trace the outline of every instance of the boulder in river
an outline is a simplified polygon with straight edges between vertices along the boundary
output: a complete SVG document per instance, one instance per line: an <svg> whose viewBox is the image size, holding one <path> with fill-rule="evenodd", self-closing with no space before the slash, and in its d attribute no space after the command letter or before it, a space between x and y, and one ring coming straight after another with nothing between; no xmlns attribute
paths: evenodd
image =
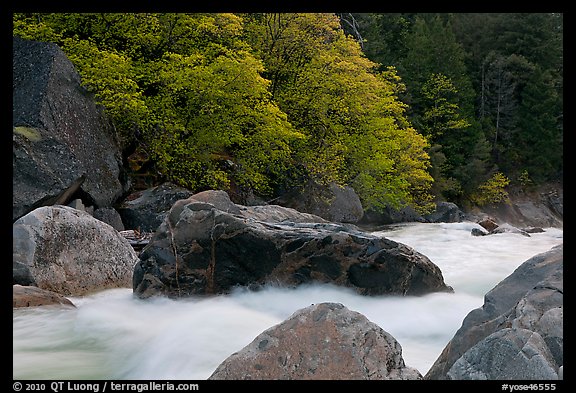
<svg viewBox="0 0 576 393"><path fill-rule="evenodd" d="M485 301L483 306L470 312L465 318L460 328L425 376L426 379L443 379L544 380L559 379L563 365L563 245L559 245L526 261L511 274L485 295Z"/></svg>
<svg viewBox="0 0 576 393"><path fill-rule="evenodd" d="M24 286L17 284L13 286L13 308L32 307L52 305L75 307L75 305L67 298L57 293L39 288L34 286Z"/></svg>
<svg viewBox="0 0 576 393"><path fill-rule="evenodd" d="M133 269L138 257L131 245L114 228L85 212L66 206L57 205L38 208L17 220L13 225L13 284L32 285L64 295L82 295L104 289L118 287L130 287Z"/></svg>
<svg viewBox="0 0 576 393"><path fill-rule="evenodd" d="M299 310L283 322L266 330L255 338L251 343L222 362L208 379L213 380L400 380L419 380L423 377L416 369L406 366L402 356L402 347L391 335L359 313L351 310L338 303L319 303Z"/></svg>
<svg viewBox="0 0 576 393"><path fill-rule="evenodd" d="M140 260L134 269L133 288L136 295L143 298L155 295L177 297L204 294L226 293L236 286L257 286L267 284L291 286L312 282L331 283L353 288L363 295L421 295L433 292L452 291L444 282L441 270L426 257L410 247L385 238L344 225L332 223L310 214L300 213L293 209L272 205L250 207L233 204L224 192L211 191L220 198L215 204L197 200L195 196L176 202L148 244L139 255Z"/></svg>

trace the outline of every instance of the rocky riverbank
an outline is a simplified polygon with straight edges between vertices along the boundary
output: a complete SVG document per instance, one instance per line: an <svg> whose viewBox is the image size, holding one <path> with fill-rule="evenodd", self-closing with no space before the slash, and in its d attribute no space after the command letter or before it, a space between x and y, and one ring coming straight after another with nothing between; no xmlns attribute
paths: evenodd
<svg viewBox="0 0 576 393"><path fill-rule="evenodd" d="M163 296L178 297L224 293L238 285L254 288L270 282L291 286L307 282L327 282L353 288L363 295L391 295L414 296L451 289L437 266L425 256L402 244L374 235L354 224L380 225L403 221L452 222L493 217L497 224L562 228L563 196L561 185L542 192L514 196L510 203L479 211L462 212L455 204L440 202L435 212L422 218L409 211L391 212L387 215L363 214L353 190L330 187L335 199L329 205L313 206L314 198L299 197L308 202L296 211L287 199L284 205L244 205L232 202L225 192L214 190L196 194L168 183L129 194L130 182L126 175L118 142L102 110L82 87L76 70L57 46L14 38L13 55L13 307L69 306L66 296L81 296L114 287L132 287L137 297ZM562 247L526 263L519 274L535 276L515 286L514 295L498 288L488 294L484 310L465 320L466 327L475 332L473 342L458 346L459 335L445 352L427 379L521 378L561 378L563 358ZM338 378L418 379L422 376L404 365L394 339L341 305L327 304L297 313L284 327L305 319L294 341L314 342L326 350L316 359L312 353L300 361L283 357L284 370L273 371L287 378ZM125 229L150 234L148 244L138 252L122 233ZM323 368L334 357L344 359L352 369ZM236 378L228 362L213 378ZM274 347L261 339L243 354ZM334 346L335 341L356 350L345 355ZM308 328L319 326L335 335L323 336ZM542 262L551 266L550 275L538 274ZM527 347L536 356L526 359L519 349ZM314 373L294 372L302 365L314 369ZM273 370L255 362L254 370ZM327 339L332 343L324 348L318 340ZM512 349L502 352L495 349L504 346ZM498 305L498 313L487 312ZM517 364L523 367L503 367L508 364Z"/></svg>

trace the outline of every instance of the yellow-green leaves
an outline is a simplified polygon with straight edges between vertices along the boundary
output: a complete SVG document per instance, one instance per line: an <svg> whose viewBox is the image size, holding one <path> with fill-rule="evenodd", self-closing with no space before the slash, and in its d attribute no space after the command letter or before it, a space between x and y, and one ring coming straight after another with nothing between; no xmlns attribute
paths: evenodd
<svg viewBox="0 0 576 393"><path fill-rule="evenodd" d="M404 88L393 67L381 73L376 71L377 65L364 56L357 42L340 31L337 17L332 14L264 14L250 21L248 31L255 32L250 39L254 46L264 48L261 53L266 69L265 73L272 81L274 98L296 128L307 136L295 153L299 165L305 169L306 177L317 183L325 184L333 182L352 185L359 194L365 206L379 209L389 205L399 207L422 198L427 199L426 192L433 180L427 173L429 162L425 150L426 140L411 127L405 116L405 106L396 95Z"/></svg>
<svg viewBox="0 0 576 393"><path fill-rule="evenodd" d="M365 57L356 41L345 35L335 14L319 13L249 14L114 14L43 14L15 17L15 33L34 39L48 39L59 44L79 70L84 85L93 92L106 108L126 142L137 143L162 177L196 191L211 188L226 189L236 187L271 196L280 189L312 179L318 183L350 184L358 191L366 207L381 208L425 201L432 180L427 171L429 159L425 151L427 140L412 128L405 115L406 106L397 97L404 87L394 68L378 73L377 65Z"/></svg>
<svg viewBox="0 0 576 393"><path fill-rule="evenodd" d="M487 180L479 186L477 191L472 194L470 198L472 202L480 206L481 206L493 203L505 202L509 200L509 195L505 188L509 185L510 181L502 172L496 172Z"/></svg>

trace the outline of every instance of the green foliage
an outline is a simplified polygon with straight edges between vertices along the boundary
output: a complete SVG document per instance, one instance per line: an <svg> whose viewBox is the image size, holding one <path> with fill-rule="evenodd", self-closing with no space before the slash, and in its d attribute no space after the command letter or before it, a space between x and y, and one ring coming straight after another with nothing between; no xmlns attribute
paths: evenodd
<svg viewBox="0 0 576 393"><path fill-rule="evenodd" d="M399 67L408 86L408 93L405 99L410 103L410 118L416 128L428 137L430 144L435 146L433 165L434 180L437 184L434 188L436 199L445 199L459 203L479 185L479 179L484 177L489 157L486 140L478 123L474 119L474 92L466 71L464 50L456 40L451 28L451 16L445 18L441 15L416 15L411 32L406 35L406 57L400 61Z"/></svg>
<svg viewBox="0 0 576 393"><path fill-rule="evenodd" d="M406 56L408 49L406 39L410 32L414 23L415 14L411 13L368 13L364 14L352 14L357 22L363 41L363 49L368 58L380 64L380 69L384 70L390 66L398 66ZM344 23L343 28L350 28Z"/></svg>
<svg viewBox="0 0 576 393"><path fill-rule="evenodd" d="M531 187L534 183L530 176L528 171L526 169L522 170L518 177L518 181L520 185L524 188Z"/></svg>
<svg viewBox="0 0 576 393"><path fill-rule="evenodd" d="M25 39L49 42L60 42L62 35L58 32L54 30L50 24L44 22L41 16L22 14L17 13L13 15L13 34Z"/></svg>
<svg viewBox="0 0 576 393"><path fill-rule="evenodd" d="M416 16L410 33L406 35L406 45L407 49L405 58L400 61L398 68L409 89L409 103L418 114L423 85L428 81L433 74L441 74L448 78L459 93L454 96L455 102L463 111L466 117L472 115L474 111L474 92L466 68L465 60L466 54L463 48L454 35L452 29L450 20L446 21L439 15L433 14L429 15L425 14Z"/></svg>
<svg viewBox="0 0 576 393"><path fill-rule="evenodd" d="M483 206L489 204L494 204L509 201L509 196L505 188L509 185L510 181L505 175L500 172L496 172L487 180L479 186L477 191L470 196L471 201L479 206Z"/></svg>
<svg viewBox="0 0 576 393"><path fill-rule="evenodd" d="M147 106L141 89L134 77L134 68L132 60L124 55L113 52L100 50L96 45L87 40L80 40L73 38L65 38L61 44L62 49L66 52L68 57L75 65L82 76L83 85L92 91L114 121L119 132L123 145L130 143L134 137L134 128L145 129L150 126L148 122L152 116Z"/></svg>
<svg viewBox="0 0 576 393"><path fill-rule="evenodd" d="M432 180L428 173L429 159L425 152L426 140L411 127L405 116L406 106L396 97L403 87L394 69L378 71L378 66L364 56L357 42L344 34L335 14L53 14L15 15L14 33L33 39L53 41L60 45L78 69L87 88L94 92L114 121L125 145L144 150L163 177L193 190L239 187L270 196L284 187L312 180L321 184L351 184L356 188L367 207L382 208L388 205L399 207L409 203L425 207L431 198L427 193Z"/></svg>
<svg viewBox="0 0 576 393"><path fill-rule="evenodd" d="M462 13L454 16L454 32L467 51L468 74L472 76L477 91L479 115L486 135L493 145L493 163L513 179L526 168L536 184L560 178L563 171L562 157L563 107L562 102L563 80L563 13Z"/></svg>
<svg viewBox="0 0 576 393"><path fill-rule="evenodd" d="M456 13L446 14L424 13L382 14L353 14L368 57L381 63L396 66L408 90L399 97L409 105L408 117L416 129L428 136L430 140L431 173L434 179L432 191L436 197L466 204L466 199L493 170L499 170L514 179L522 169L528 169L536 184L560 178L563 172L562 153L563 111L562 102L563 80L563 13ZM448 118L453 115L470 126L450 129ZM437 74L444 75L451 84L451 88L432 79Z"/></svg>
<svg viewBox="0 0 576 393"><path fill-rule="evenodd" d="M268 81L261 76L263 63L253 56L241 38L242 18L232 14L44 14L32 16L15 15L14 34L23 34L32 39L49 39L59 44L78 69L87 88L94 92L113 120L127 147L136 142L153 161L155 168L167 179L193 190L212 188L227 189L234 183L265 195L271 193L271 183L284 176L292 159L291 143L304 137L295 130L271 98Z"/></svg>
<svg viewBox="0 0 576 393"><path fill-rule="evenodd" d="M224 52L213 59L198 54L186 56L168 53L163 59L165 63L158 75L158 82L162 87L154 102L155 111L164 115L163 125L172 131L168 134L160 132L153 139L157 142L153 147L159 167L172 178L179 179L192 189L205 188L228 188L231 179L226 179L226 172L239 185L253 189L263 194L269 194L271 190L267 176L281 176L288 164L291 155L290 142L301 137L289 124L286 117L271 100L267 90L268 82L261 77L262 64L247 52ZM202 165L188 168L188 163L199 161ZM175 165L174 158L180 163Z"/></svg>
<svg viewBox="0 0 576 393"><path fill-rule="evenodd" d="M432 180L428 173L429 159L425 152L426 140L411 127L405 116L406 105L398 99L398 93L404 88L394 68L381 72L377 71L378 66L364 56L358 43L342 31L337 18L330 14L265 14L253 17L247 27L248 39L254 48L260 48L267 75L271 80L273 96L292 124L306 136L296 150L296 159L304 169L305 177L302 182L310 179L316 183L325 184L332 183L352 185L361 198L366 208L382 209L386 206L400 207L409 204L429 206L428 193Z"/></svg>
<svg viewBox="0 0 576 393"><path fill-rule="evenodd" d="M249 189L263 196L274 196L306 181L354 186L366 208L402 207L408 203L425 212L431 205L431 197L465 203L468 198L480 204L505 199L506 177L537 183L557 178L563 174L563 17L558 13L350 14L357 23L358 31L346 30L335 13L262 13L240 14L218 13L55 13L51 14L13 14L13 33L19 37L57 43L77 67L84 85L95 94L113 120L127 157L134 151L149 160L149 168L162 177L196 191L210 188Z"/></svg>
<svg viewBox="0 0 576 393"><path fill-rule="evenodd" d="M441 74L434 73L430 75L429 79L423 84L421 93L423 99L422 132L432 140L439 142L442 137L454 130L460 130L469 127L471 124L461 117L459 106L453 102L458 91L449 78Z"/></svg>
<svg viewBox="0 0 576 393"><path fill-rule="evenodd" d="M510 149L517 155L519 164L529 171L533 179L539 183L554 179L562 173L563 155L563 128L558 118L559 98L553 85L553 79L550 74L542 71L540 67L536 67L533 72L529 74L526 84L521 94L521 101L518 110L518 126L516 142ZM520 168L512 168L509 173L517 172Z"/></svg>

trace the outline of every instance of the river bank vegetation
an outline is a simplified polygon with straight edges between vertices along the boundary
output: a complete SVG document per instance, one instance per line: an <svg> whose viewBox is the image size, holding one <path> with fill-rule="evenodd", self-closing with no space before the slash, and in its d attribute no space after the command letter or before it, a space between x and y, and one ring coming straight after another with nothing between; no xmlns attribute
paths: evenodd
<svg viewBox="0 0 576 393"><path fill-rule="evenodd" d="M247 14L153 13L13 14L13 33L23 38L59 44L78 70L85 87L102 103L115 126L127 167L142 188L168 180L192 190L223 189L234 195L252 193L268 201L307 183L351 185L367 210L410 205L423 212L431 209L434 201L447 200L461 205L497 202L505 199L507 186L527 188L563 178L563 14L545 13L380 14L254 13Z"/></svg>

